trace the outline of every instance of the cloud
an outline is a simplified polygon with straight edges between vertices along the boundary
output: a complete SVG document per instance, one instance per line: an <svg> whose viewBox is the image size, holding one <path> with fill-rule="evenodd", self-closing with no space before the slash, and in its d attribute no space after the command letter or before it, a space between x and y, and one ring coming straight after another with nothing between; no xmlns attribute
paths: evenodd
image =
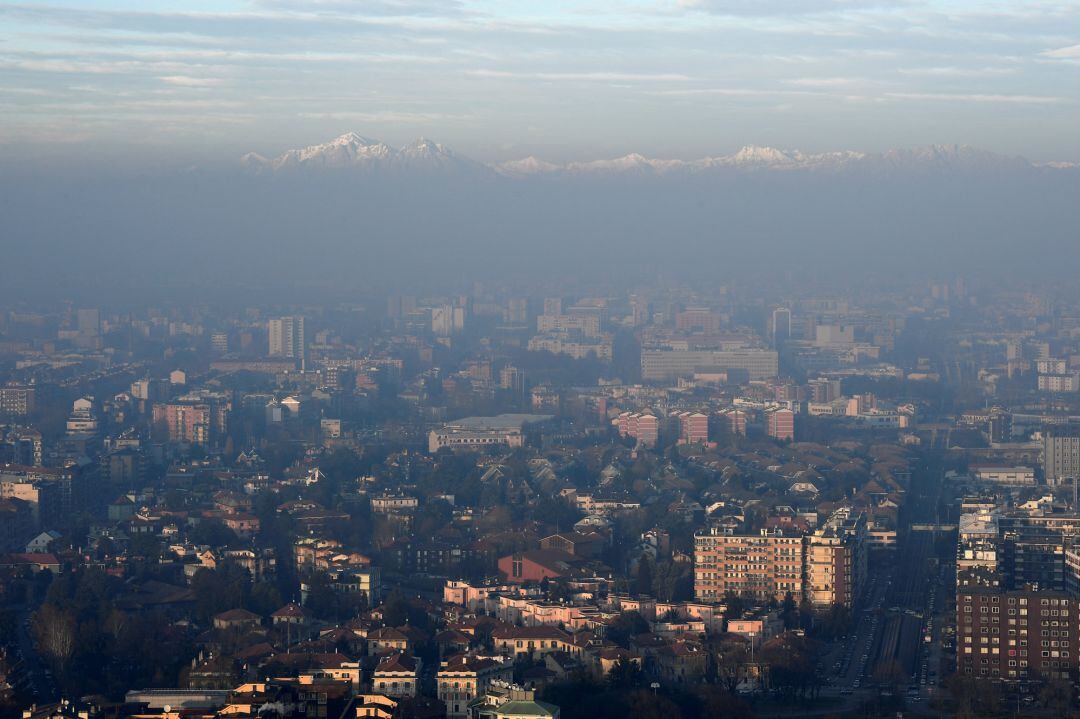
<svg viewBox="0 0 1080 719"><path fill-rule="evenodd" d="M1080 44L1074 45L1045 51L1039 54L1045 57L1067 59L1080 58Z"/></svg>
<svg viewBox="0 0 1080 719"><path fill-rule="evenodd" d="M373 17L457 17L466 14L464 3L459 0L255 0L255 6L276 10L283 10L310 13L328 12Z"/></svg>
<svg viewBox="0 0 1080 719"><path fill-rule="evenodd" d="M75 28L83 32L88 28L158 33L185 33L204 36L235 37L264 36L269 33L283 35L344 35L371 30L383 29L384 25L366 22L356 17L309 15L280 12L155 12L151 11L79 9L46 5L0 4L0 18L8 18L22 23Z"/></svg>
<svg viewBox="0 0 1080 719"><path fill-rule="evenodd" d="M1018 69L1014 67L995 67L991 66L981 67L966 67L945 66L943 67L909 68L902 68L897 70L898 73L909 76L934 77L991 77L1017 74Z"/></svg>
<svg viewBox="0 0 1080 719"><path fill-rule="evenodd" d="M202 88L215 86L221 84L222 80L217 78L202 78L179 75L173 75L169 76L162 76L157 78L167 84L181 87Z"/></svg>
<svg viewBox="0 0 1080 719"><path fill-rule="evenodd" d="M554 81L634 82L681 82L691 80L689 76L676 73L640 73L606 72L520 72L480 69L467 72L475 77L521 79L534 79Z"/></svg>
<svg viewBox="0 0 1080 719"><path fill-rule="evenodd" d="M1066 98L1050 96L996 94L964 94L942 93L891 92L884 94L886 98L898 99L955 102L990 103L1035 104L1053 104L1066 101Z"/></svg>
<svg viewBox="0 0 1080 719"><path fill-rule="evenodd" d="M298 113L298 117L305 119L343 121L369 123L400 123L405 124L426 123L460 121L474 119L472 115L457 115L434 112L430 113L399 111L369 112L359 111L332 111L330 112L304 112Z"/></svg>
<svg viewBox="0 0 1080 719"><path fill-rule="evenodd" d="M819 88L832 88L849 86L864 80L862 78L844 77L826 77L824 78L797 78L784 81L784 84L802 87Z"/></svg>
<svg viewBox="0 0 1080 719"><path fill-rule="evenodd" d="M678 97L711 96L750 97L785 97L808 96L821 96L829 93L811 90L795 90L748 88L717 88L693 88L659 91L653 94Z"/></svg>
<svg viewBox="0 0 1080 719"><path fill-rule="evenodd" d="M720 15L756 17L824 14L884 7L907 5L900 0L678 0L677 3L680 8Z"/></svg>

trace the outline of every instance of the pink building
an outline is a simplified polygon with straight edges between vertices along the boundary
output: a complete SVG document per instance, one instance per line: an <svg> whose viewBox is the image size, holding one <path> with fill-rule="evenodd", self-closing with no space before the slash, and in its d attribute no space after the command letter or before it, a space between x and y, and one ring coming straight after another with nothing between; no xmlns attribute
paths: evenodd
<svg viewBox="0 0 1080 719"><path fill-rule="evenodd" d="M658 440L659 432L659 419L650 412L636 413L623 412L618 418L618 424L620 436L628 436L636 438L640 444L647 446L655 446Z"/></svg>
<svg viewBox="0 0 1080 719"><path fill-rule="evenodd" d="M679 421L680 441L687 443L708 443L708 416L699 412L679 411L672 414Z"/></svg>
<svg viewBox="0 0 1080 719"><path fill-rule="evenodd" d="M746 436L747 430L747 416L746 412L740 409L730 409L722 412L722 417L727 426L727 430L730 434L740 436Z"/></svg>
<svg viewBox="0 0 1080 719"><path fill-rule="evenodd" d="M794 412L789 409L778 409L769 412L767 415L767 435L781 441L794 440Z"/></svg>

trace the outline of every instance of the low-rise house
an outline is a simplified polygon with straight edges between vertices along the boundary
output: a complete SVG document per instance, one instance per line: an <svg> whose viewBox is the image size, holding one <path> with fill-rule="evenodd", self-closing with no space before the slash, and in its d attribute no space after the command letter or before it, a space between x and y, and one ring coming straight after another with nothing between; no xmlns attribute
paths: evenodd
<svg viewBox="0 0 1080 719"><path fill-rule="evenodd" d="M237 608L218 614L213 617L213 624L215 629L224 630L237 630L250 629L258 626L261 622L261 616L242 608Z"/></svg>
<svg viewBox="0 0 1080 719"><path fill-rule="evenodd" d="M551 652L560 651L578 655L581 650L574 642L572 636L554 626L535 626L533 627L502 627L492 631L492 640L496 649L502 653L517 658L538 659Z"/></svg>
<svg viewBox="0 0 1080 719"><path fill-rule="evenodd" d="M513 663L497 658L459 655L450 658L442 663L437 674L437 684L438 698L445 703L447 717L462 717L466 715L468 702L485 692L494 681L511 681L513 677Z"/></svg>
<svg viewBox="0 0 1080 719"><path fill-rule="evenodd" d="M372 685L377 692L393 697L414 697L418 695L419 680L421 663L419 659L407 654L399 652L394 652L382 658L374 671Z"/></svg>

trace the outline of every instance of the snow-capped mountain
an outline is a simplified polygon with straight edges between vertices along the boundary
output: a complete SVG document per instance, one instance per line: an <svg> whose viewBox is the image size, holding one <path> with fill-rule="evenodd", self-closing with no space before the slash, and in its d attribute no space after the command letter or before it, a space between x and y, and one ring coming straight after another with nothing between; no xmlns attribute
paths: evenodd
<svg viewBox="0 0 1080 719"><path fill-rule="evenodd" d="M241 166L255 173L297 171L352 170L366 172L445 175L464 171L515 178L574 175L587 176L651 176L741 171L752 172L797 171L863 172L878 175L899 172L983 172L1075 169L1068 163L1034 164L1022 158L1005 156L963 145L933 145L920 148L891 150L881 153L842 151L814 153L752 145L745 146L734 153L691 160L656 159L633 153L616 158L556 164L531 156L518 160L487 166L457 154L444 145L422 138L399 148L349 131L329 142L287 151L272 160L251 152L241 158Z"/></svg>
<svg viewBox="0 0 1080 719"><path fill-rule="evenodd" d="M636 153L612 159L554 165L532 157L495 166L496 171L513 176L562 173L568 174L641 174L700 173L723 170L768 171L791 170L861 170L865 171L904 170L947 170L1033 167L1025 159L1008 157L964 146L932 146L910 150L892 150L877 155L851 151L838 151L814 153L749 145L730 155L713 156L692 160L668 160L648 158Z"/></svg>
<svg viewBox="0 0 1080 719"><path fill-rule="evenodd" d="M368 138L353 132L348 132L328 142L288 151L273 159L269 159L255 153L248 153L241 158L241 165L247 169L260 172L285 172L293 170L351 170L390 171L443 171L478 166L473 161L458 156L443 145L421 138L400 148L394 148L384 142Z"/></svg>
<svg viewBox="0 0 1080 719"><path fill-rule="evenodd" d="M511 176L525 176L553 172L559 170L561 166L541 160L533 156L529 156L520 160L505 162L496 166L497 171L503 174Z"/></svg>

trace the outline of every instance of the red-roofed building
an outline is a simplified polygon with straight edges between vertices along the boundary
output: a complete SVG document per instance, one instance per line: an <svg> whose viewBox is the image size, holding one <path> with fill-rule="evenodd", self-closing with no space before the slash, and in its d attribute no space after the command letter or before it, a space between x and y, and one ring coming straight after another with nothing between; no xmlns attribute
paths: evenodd
<svg viewBox="0 0 1080 719"><path fill-rule="evenodd" d="M271 614L272 623L275 625L288 624L303 624L307 619L307 614L300 606L291 601Z"/></svg>
<svg viewBox="0 0 1080 719"><path fill-rule="evenodd" d="M417 697L421 660L403 653L392 653L382 658L374 671L372 684L375 691L393 697Z"/></svg>
<svg viewBox="0 0 1080 719"><path fill-rule="evenodd" d="M63 568L60 561L53 553L13 553L6 556L3 562L3 566L16 568L31 567L39 571L47 570L55 574L59 574Z"/></svg>

